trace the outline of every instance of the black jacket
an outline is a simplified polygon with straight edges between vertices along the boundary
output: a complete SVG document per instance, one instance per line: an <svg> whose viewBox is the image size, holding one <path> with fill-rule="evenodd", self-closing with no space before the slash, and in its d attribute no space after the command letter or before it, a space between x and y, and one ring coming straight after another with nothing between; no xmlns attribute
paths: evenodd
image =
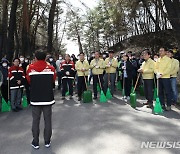
<svg viewBox="0 0 180 154"><path fill-rule="evenodd" d="M127 60L126 65L127 78L132 79L133 77L133 69L134 69L132 64L129 60L128 62ZM120 69L123 74L123 78L124 76L124 70L121 68L124 66L124 62L123 61L120 65L119 69Z"/></svg>

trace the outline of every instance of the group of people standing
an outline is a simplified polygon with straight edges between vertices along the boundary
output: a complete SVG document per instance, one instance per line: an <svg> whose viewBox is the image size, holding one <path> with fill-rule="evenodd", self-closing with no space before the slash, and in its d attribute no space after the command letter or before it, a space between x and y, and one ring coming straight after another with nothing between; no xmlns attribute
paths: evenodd
<svg viewBox="0 0 180 154"><path fill-rule="evenodd" d="M52 124L51 120L52 112L52 106L55 102L54 97L54 93L56 73L58 77L58 89L62 89L62 100L64 100L68 91L69 93L69 98L73 100L73 88L76 84L77 80L77 87L78 101L81 101L83 92L87 89L87 84L90 84L91 78L93 78L93 84L94 100L98 99L98 92L97 88L99 84L102 91L106 94L108 87L113 97L116 88L115 84L117 80L122 83L125 94L124 99L130 100L131 87L136 83L140 76L142 77L142 82L144 86L144 90L147 101L148 102L143 104L150 108L153 108L153 93L155 87L157 87L161 104L164 110L171 110L171 105L177 103L178 92L177 87L177 76L179 69L179 61L173 58L173 51L160 48L159 51L159 55L154 55L154 58L152 58L151 52L147 49L142 52L140 57L136 58L131 52L125 53L121 53L121 55L115 55L113 50L109 51L105 56L98 52L93 52L89 60L86 60L84 52L79 54L79 60L74 56L67 54L64 57L60 55L57 61L51 56L42 51L36 51L34 60L30 61L22 56L13 59L13 65L9 67L9 63L7 59L3 58L1 62L0 73L1 92L2 96L7 102L10 98L12 110L15 112L22 110L21 105L22 97L24 92L23 89L25 87L28 101L32 106L32 115L33 119L32 128L33 139L32 144L32 148L39 149L39 126L41 114L42 112L45 120L44 138L46 147L50 147L52 131ZM165 97L167 101L165 102Z"/></svg>

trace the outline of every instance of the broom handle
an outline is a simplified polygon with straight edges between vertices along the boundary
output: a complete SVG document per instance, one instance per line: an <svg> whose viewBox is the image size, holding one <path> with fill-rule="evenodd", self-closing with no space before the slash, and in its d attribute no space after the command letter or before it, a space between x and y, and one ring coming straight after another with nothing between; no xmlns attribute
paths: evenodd
<svg viewBox="0 0 180 154"><path fill-rule="evenodd" d="M102 91L102 86L100 80L99 73L98 76L99 84Z"/></svg>
<svg viewBox="0 0 180 154"><path fill-rule="evenodd" d="M159 96L159 79L157 79L157 96Z"/></svg>
<svg viewBox="0 0 180 154"><path fill-rule="evenodd" d="M138 77L139 78L137 78L135 86L133 92L134 93L136 89L139 79L141 74L139 72Z"/></svg>
<svg viewBox="0 0 180 154"><path fill-rule="evenodd" d="M84 72L84 78L87 91L88 89L86 77Z"/></svg>
<svg viewBox="0 0 180 154"><path fill-rule="evenodd" d="M9 81L10 83L9 78L8 76L8 102L10 97L9 94L10 96L10 85Z"/></svg>

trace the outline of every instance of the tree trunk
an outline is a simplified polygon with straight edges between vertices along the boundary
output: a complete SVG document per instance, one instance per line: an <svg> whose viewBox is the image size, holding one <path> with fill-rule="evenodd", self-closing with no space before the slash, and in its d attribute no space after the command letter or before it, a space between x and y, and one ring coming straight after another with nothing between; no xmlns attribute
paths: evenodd
<svg viewBox="0 0 180 154"><path fill-rule="evenodd" d="M16 13L18 4L18 0L13 0L12 3L10 15L9 27L8 32L8 38L7 53L7 57L10 62L12 61L14 52L14 37L16 21Z"/></svg>
<svg viewBox="0 0 180 154"><path fill-rule="evenodd" d="M175 33L176 38L178 43L179 49L180 47L180 1L178 0L163 0L164 3L167 11L168 17L168 18L170 21L172 25L173 29Z"/></svg>
<svg viewBox="0 0 180 154"><path fill-rule="evenodd" d="M57 0L52 0L52 3L49 15L48 24L48 45L47 49L49 53L51 53L53 49L53 27L54 23L53 25L54 19L56 6Z"/></svg>
<svg viewBox="0 0 180 154"><path fill-rule="evenodd" d="M2 1L3 5L3 9L2 24L2 40L1 44L2 42L2 47L0 48L1 52L0 54L3 54L7 52L6 50L7 42L7 35L8 21L8 14L7 16L8 12L8 6L9 0L4 0L6 1ZM3 56L1 55L0 55L1 58Z"/></svg>

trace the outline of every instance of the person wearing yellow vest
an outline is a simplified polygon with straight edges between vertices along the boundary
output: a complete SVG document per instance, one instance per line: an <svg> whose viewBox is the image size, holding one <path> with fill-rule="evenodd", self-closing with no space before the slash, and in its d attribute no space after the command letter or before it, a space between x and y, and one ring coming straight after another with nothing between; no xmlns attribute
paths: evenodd
<svg viewBox="0 0 180 154"><path fill-rule="evenodd" d="M90 67L88 62L89 61L85 60L84 53L80 53L79 56L80 60L76 62L75 67L75 68L77 71L77 77L78 75L77 81L78 97L78 101L81 101L82 93L87 90L86 86L88 78L89 72Z"/></svg>
<svg viewBox="0 0 180 154"><path fill-rule="evenodd" d="M165 54L167 54L167 50L164 48L160 48L159 53L160 57L155 64L155 73L157 78L159 82L159 96L160 100L163 110L167 111L171 110L172 96L172 90L170 81L171 69L172 60ZM167 107L166 107L164 98L164 94L166 95L167 101Z"/></svg>
<svg viewBox="0 0 180 154"><path fill-rule="evenodd" d="M171 57L172 62L171 67L171 71L170 78L171 84L173 95L173 104L176 104L177 102L178 95L177 82L177 75L179 71L179 62L178 60L173 58L174 54L173 50L169 50L167 53L167 55L170 59Z"/></svg>
<svg viewBox="0 0 180 154"><path fill-rule="evenodd" d="M108 85L110 82L110 90L113 97L115 85L116 75L116 73L118 65L118 61L117 60L114 56L114 51L109 51L109 57L105 59L105 66L106 70L105 68L104 82L105 82L104 86L104 90L107 91Z"/></svg>
<svg viewBox="0 0 180 154"><path fill-rule="evenodd" d="M92 60L90 64L90 68L92 69L93 79L93 85L94 99L97 99L97 85L98 83L101 84L102 89L104 92L104 88L103 83L104 85L103 77L103 73L105 68L105 64L104 60L100 58L100 54L97 50L97 52L95 52L95 58Z"/></svg>
<svg viewBox="0 0 180 154"><path fill-rule="evenodd" d="M137 71L140 73L142 73L142 77L144 82L144 88L145 96L147 100L147 103L144 103L144 105L149 105L146 107L153 109L153 94L154 78L154 68L155 62L150 58L151 56L151 54L149 50L145 50L144 52L143 50L143 57L145 61L143 62L141 68Z"/></svg>

